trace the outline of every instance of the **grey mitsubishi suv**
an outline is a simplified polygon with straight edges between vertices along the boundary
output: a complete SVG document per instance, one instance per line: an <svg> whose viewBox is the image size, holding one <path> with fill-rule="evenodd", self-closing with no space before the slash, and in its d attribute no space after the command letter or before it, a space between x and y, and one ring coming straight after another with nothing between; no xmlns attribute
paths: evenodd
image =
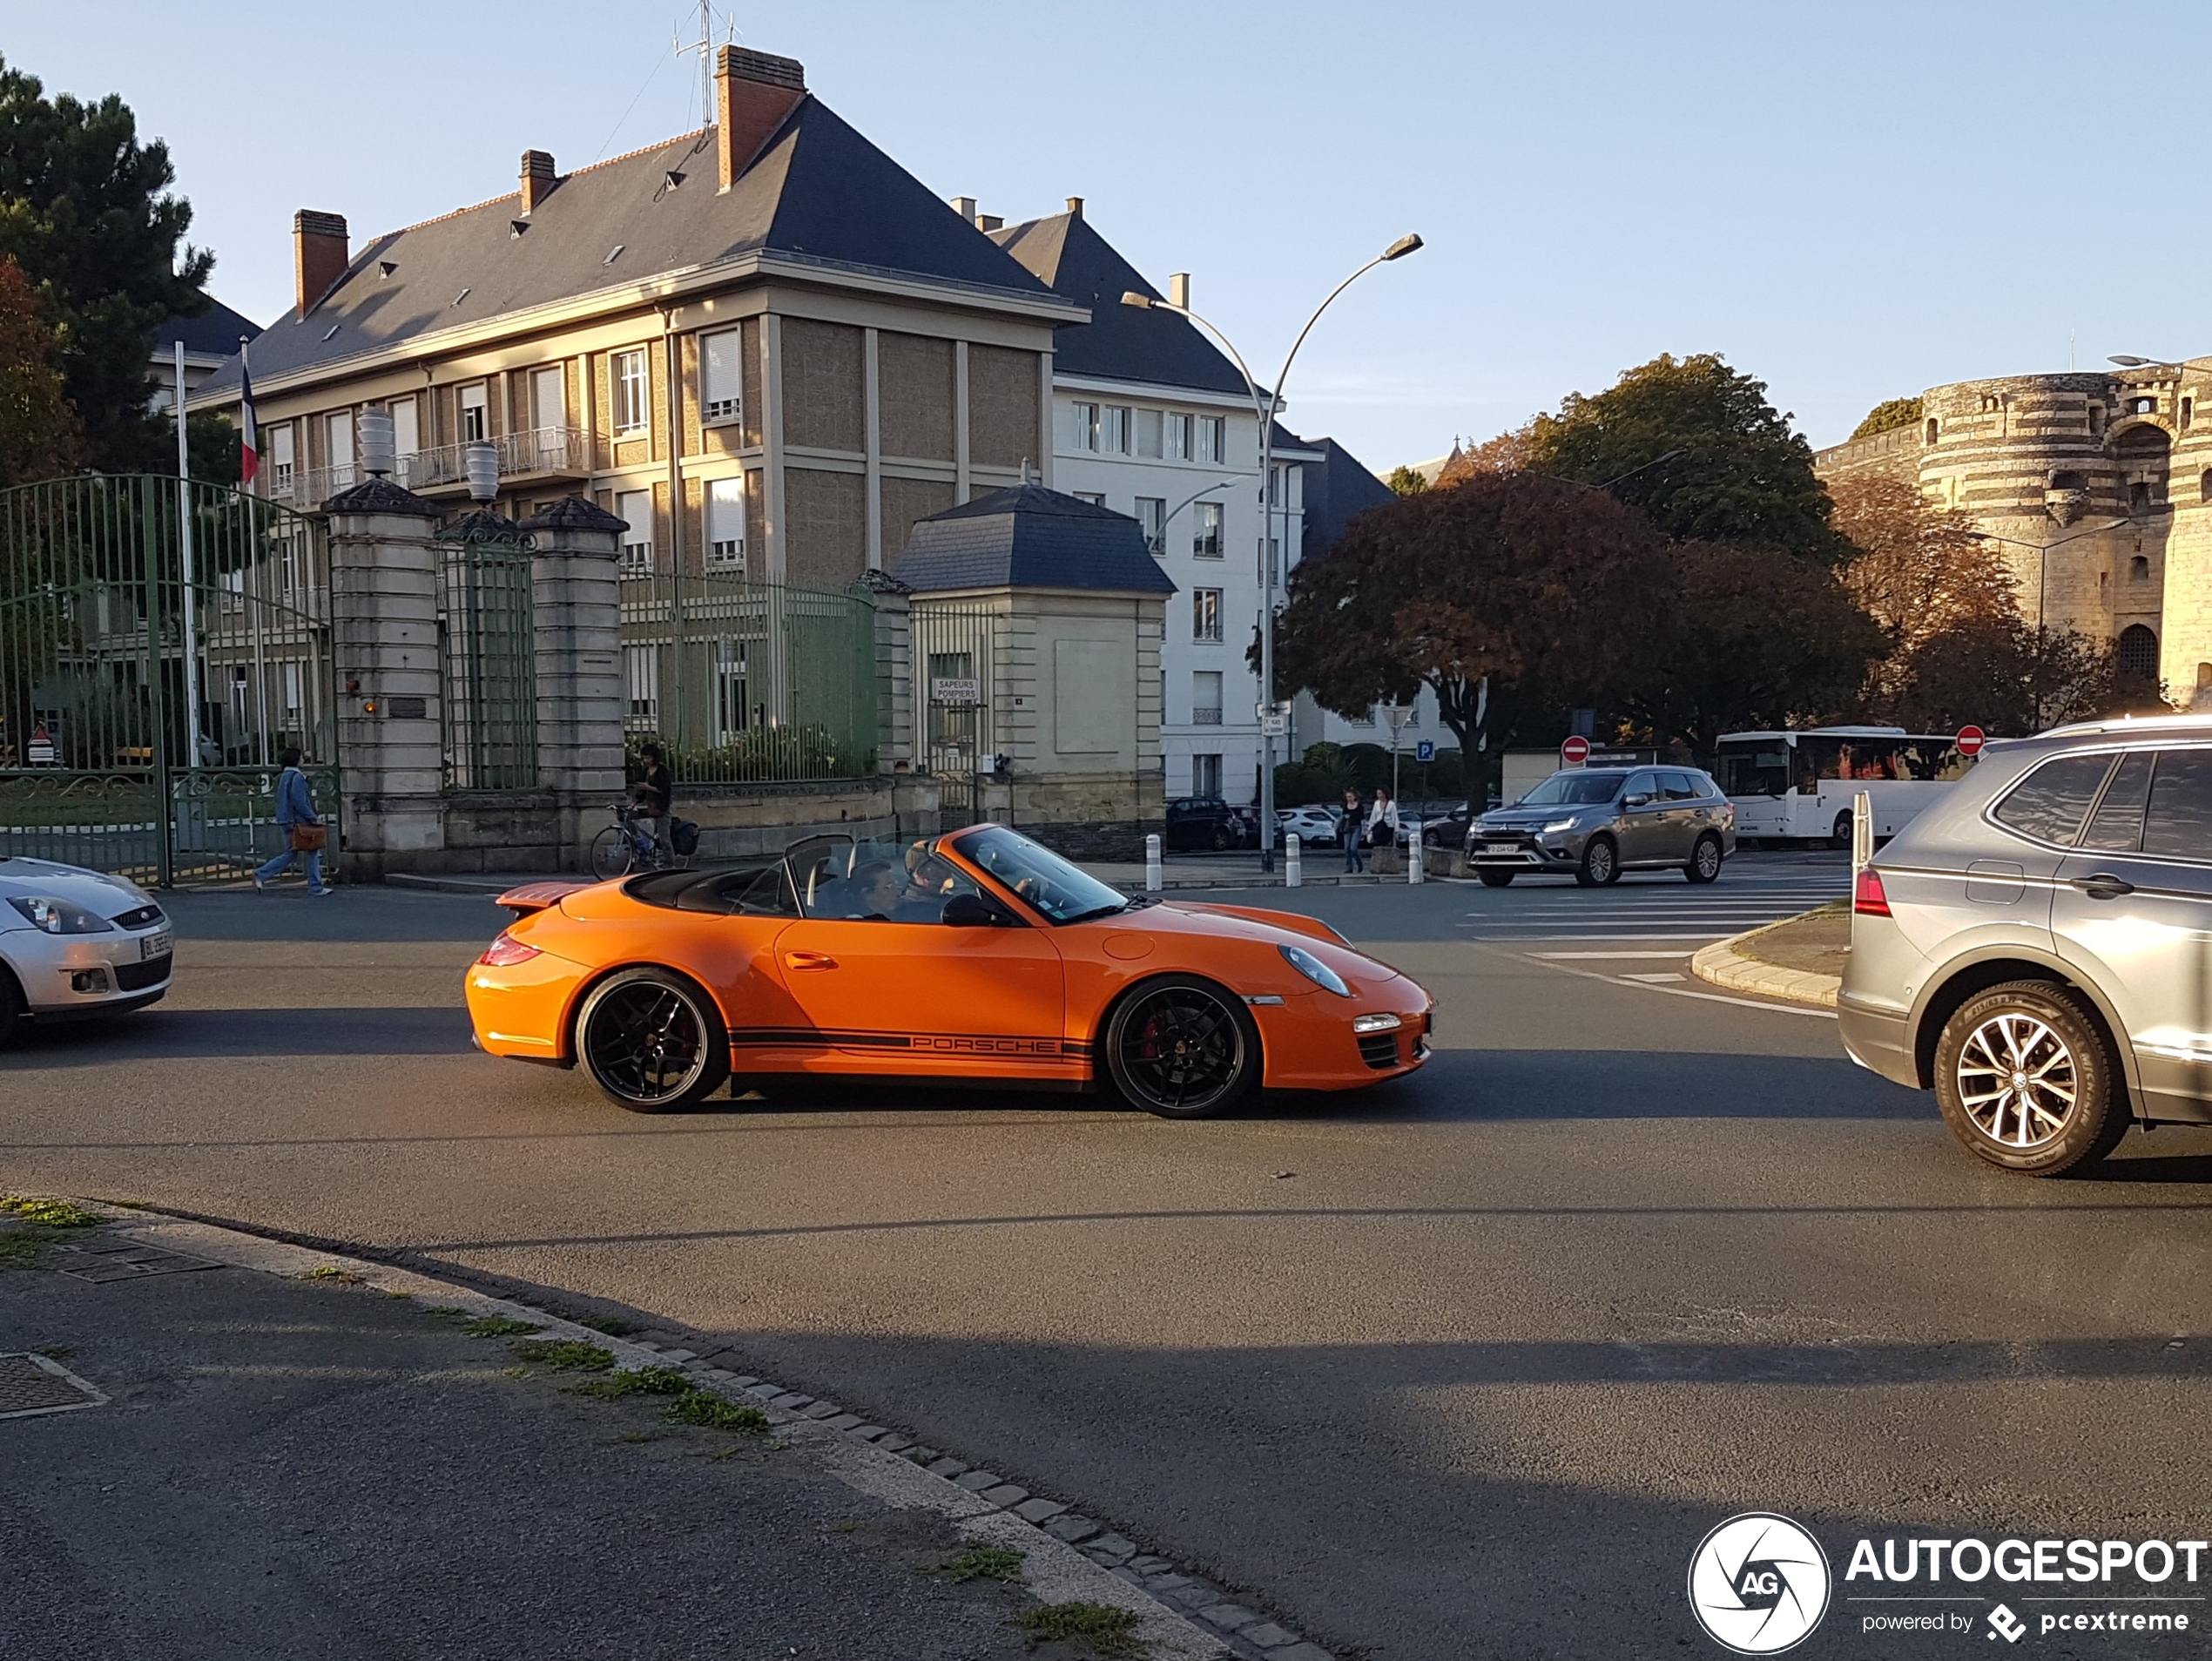
<svg viewBox="0 0 2212 1661"><path fill-rule="evenodd" d="M1693 884L1714 881L1736 845L1733 807L1710 776L1692 767L1646 766L1568 768L1554 773L1516 802L1481 814L1470 827L1465 841L1465 861L1486 886L1504 887L1522 874L1572 875L1584 886L1610 885L1629 869L1679 868Z"/></svg>
<svg viewBox="0 0 2212 1661"><path fill-rule="evenodd" d="M1976 1155L2006 1169L2049 1177L2107 1156L2133 1123L2212 1124L2212 717L2194 716L2086 723L1989 747L1975 768L1891 841L1855 880L1851 944L1838 1003L1843 1039L1852 1059L1902 1084L1934 1090L1949 1128Z"/></svg>

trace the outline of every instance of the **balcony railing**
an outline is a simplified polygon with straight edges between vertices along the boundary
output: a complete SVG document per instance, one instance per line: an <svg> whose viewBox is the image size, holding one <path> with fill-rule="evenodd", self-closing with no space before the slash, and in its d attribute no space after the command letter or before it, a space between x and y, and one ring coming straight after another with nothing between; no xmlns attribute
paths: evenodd
<svg viewBox="0 0 2212 1661"><path fill-rule="evenodd" d="M501 477L583 476L590 471L589 436L581 429L567 427L548 427L501 435L489 441L497 452ZM466 444L457 443L419 450L400 459L397 480L407 488L418 492L467 484Z"/></svg>

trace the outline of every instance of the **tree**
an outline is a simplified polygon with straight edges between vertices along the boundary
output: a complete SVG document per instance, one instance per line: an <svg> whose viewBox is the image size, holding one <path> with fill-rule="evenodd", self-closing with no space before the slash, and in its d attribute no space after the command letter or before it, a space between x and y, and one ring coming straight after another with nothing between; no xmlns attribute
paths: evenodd
<svg viewBox="0 0 2212 1661"><path fill-rule="evenodd" d="M2019 611L2011 569L1994 546L1976 534L1971 517L1959 510L1939 508L1927 501L1917 483L1885 475L1865 474L1840 481L1834 488L1834 525L1855 550L1838 572L1845 588L1901 651L1910 651L1928 637L1975 620L2017 618Z"/></svg>
<svg viewBox="0 0 2212 1661"><path fill-rule="evenodd" d="M1874 407L1851 434L1851 440L1855 441L1900 428L1917 424L1923 416L1923 400L1919 397L1890 399Z"/></svg>
<svg viewBox="0 0 2212 1661"><path fill-rule="evenodd" d="M1437 483L1440 487L1456 483L1475 476L1522 470L1530 465L1529 427L1526 425L1463 450L1456 446L1440 472Z"/></svg>
<svg viewBox="0 0 2212 1661"><path fill-rule="evenodd" d="M2070 631L2039 631L2016 616L1968 618L1925 637L1901 656L1885 689L1872 700L1872 713L1917 732L1951 732L1970 722L2000 734L2025 735L2060 723L2118 713L2140 703L2117 686L2114 646ZM2163 705L2154 701L2144 707L2165 713Z"/></svg>
<svg viewBox="0 0 2212 1661"><path fill-rule="evenodd" d="M1428 478L1418 469L1409 465L1399 465L1391 470L1383 482L1387 488L1400 496L1420 495L1431 488Z"/></svg>
<svg viewBox="0 0 2212 1661"><path fill-rule="evenodd" d="M1353 519L1334 548L1296 568L1277 633L1277 670L1284 684L1308 687L1324 706L1356 719L1380 701L1409 702L1423 683L1435 691L1442 717L1470 754L1487 733L1508 739L1519 709L1603 703L1628 683L1648 656L1649 601L1669 580L1665 544L1643 516L1602 492L1528 472L1478 474L1458 485L1372 509Z"/></svg>
<svg viewBox="0 0 2212 1661"><path fill-rule="evenodd" d="M1718 354L1702 354L1677 359L1668 354L1624 373L1613 388L1595 395L1569 395L1555 415L1539 415L1527 431L1530 468L1589 483L1602 483L1622 501L1642 509L1660 530L1671 537L1802 555L1832 562L1845 548L1830 525L1831 499L1812 469L1811 448L1767 399L1765 384L1733 371Z"/></svg>
<svg viewBox="0 0 2212 1661"><path fill-rule="evenodd" d="M161 424L148 408L152 331L166 317L203 313L212 255L181 242L192 219L189 204L169 192L175 176L166 148L160 141L140 144L132 111L113 94L89 105L64 94L48 100L39 81L0 60L0 254L13 256L39 295L59 343L65 388L84 424L86 462L105 471L160 469L165 460Z"/></svg>
<svg viewBox="0 0 2212 1661"><path fill-rule="evenodd" d="M81 456L81 438L77 415L64 392L58 344L21 268L14 260L0 256L0 489L50 477L74 469Z"/></svg>

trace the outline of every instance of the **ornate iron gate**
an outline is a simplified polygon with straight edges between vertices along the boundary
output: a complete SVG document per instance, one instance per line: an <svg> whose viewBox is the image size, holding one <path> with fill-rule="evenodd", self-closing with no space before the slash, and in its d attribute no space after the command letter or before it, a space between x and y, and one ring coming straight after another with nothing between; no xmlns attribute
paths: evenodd
<svg viewBox="0 0 2212 1661"><path fill-rule="evenodd" d="M948 829L978 821L984 815L981 777L994 760L992 645L995 619L988 608L973 604L916 599L910 610L912 652L918 685L915 702L924 712L924 753L927 767L939 781L941 825Z"/></svg>
<svg viewBox="0 0 2212 1661"><path fill-rule="evenodd" d="M474 514L451 526L442 536L438 591L444 786L454 792L533 789L538 782L536 672L530 539L496 515Z"/></svg>
<svg viewBox="0 0 2212 1661"><path fill-rule="evenodd" d="M0 491L0 854L54 859L162 884L240 877L279 847L271 815L279 753L300 749L326 815L338 809L327 555L322 521L232 490L163 477L87 475Z"/></svg>

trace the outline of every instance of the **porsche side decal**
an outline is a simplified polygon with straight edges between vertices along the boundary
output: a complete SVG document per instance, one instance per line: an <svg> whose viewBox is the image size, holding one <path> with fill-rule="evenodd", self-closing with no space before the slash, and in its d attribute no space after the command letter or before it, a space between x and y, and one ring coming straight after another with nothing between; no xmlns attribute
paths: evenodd
<svg viewBox="0 0 2212 1661"><path fill-rule="evenodd" d="M988 1057L1061 1062L1087 1059L1089 1046L1055 1038L967 1034L901 1034L811 1029L748 1029L731 1031L732 1048L836 1048L896 1050L912 1054Z"/></svg>

